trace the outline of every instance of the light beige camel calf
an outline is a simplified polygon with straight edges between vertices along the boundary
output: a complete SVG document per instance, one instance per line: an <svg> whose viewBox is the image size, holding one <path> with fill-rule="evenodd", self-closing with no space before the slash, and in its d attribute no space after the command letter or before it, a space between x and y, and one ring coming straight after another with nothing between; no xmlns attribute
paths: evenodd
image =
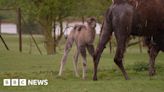
<svg viewBox="0 0 164 92"><path fill-rule="evenodd" d="M87 68L86 63L87 65L86 54L86 49L88 50L89 54L93 57L94 52L94 48L93 44L95 37L95 33L96 33L95 29L96 25L96 19L94 18L90 18L88 19L87 20L87 25L75 25L73 29L69 35L68 36L67 41L65 47L64 54L62 58L59 72L59 76L61 76L63 71L64 65L65 65L68 54L72 46L73 42L75 42L77 49L77 50L74 56L74 62L73 60L75 74L78 78L79 77L78 70L77 72L77 67L78 57L80 53L83 59L83 74L82 78L85 79L86 79L86 74Z"/></svg>

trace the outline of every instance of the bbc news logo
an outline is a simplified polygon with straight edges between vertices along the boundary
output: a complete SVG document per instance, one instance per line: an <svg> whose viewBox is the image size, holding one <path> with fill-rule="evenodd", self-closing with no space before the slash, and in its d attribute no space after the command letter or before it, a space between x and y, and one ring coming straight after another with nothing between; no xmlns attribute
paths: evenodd
<svg viewBox="0 0 164 92"><path fill-rule="evenodd" d="M48 85L48 80L47 79L43 80L33 79L34 80L20 79L3 79L3 86L31 86L42 85L46 85L44 86Z"/></svg>

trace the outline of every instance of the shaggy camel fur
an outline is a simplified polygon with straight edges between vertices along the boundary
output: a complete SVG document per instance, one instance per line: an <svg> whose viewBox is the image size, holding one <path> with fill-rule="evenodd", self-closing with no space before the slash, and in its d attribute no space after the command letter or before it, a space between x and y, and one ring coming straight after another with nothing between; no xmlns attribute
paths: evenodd
<svg viewBox="0 0 164 92"><path fill-rule="evenodd" d="M78 71L77 68L78 57L80 53L83 59L83 74L82 78L85 79L86 77L87 65L86 67L87 62L86 57L86 49L88 50L89 54L93 57L94 52L94 48L93 43L95 38L95 34L96 20L95 18L89 18L87 21L87 25L75 25L73 29L69 35L68 36L67 41L65 46L64 55L62 58L61 63L60 69L59 72L59 76L63 75L62 74L64 65L66 62L67 57L70 50L72 46L73 42L75 42L77 49L77 51L74 56L74 62L73 60L75 74L78 78L79 76Z"/></svg>

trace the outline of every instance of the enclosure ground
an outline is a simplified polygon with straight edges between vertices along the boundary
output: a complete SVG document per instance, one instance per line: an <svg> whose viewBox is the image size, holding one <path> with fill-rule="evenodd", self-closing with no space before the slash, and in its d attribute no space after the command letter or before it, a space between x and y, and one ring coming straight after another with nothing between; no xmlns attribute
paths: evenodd
<svg viewBox="0 0 164 92"><path fill-rule="evenodd" d="M98 72L98 76L99 80L97 81L92 81L93 64L92 60L90 56L87 58L88 62L87 63L88 69L87 76L87 80L82 80L82 78L75 78L73 71L73 65L72 63L73 59L73 55L75 51L75 47L73 47L69 55L67 64L66 64L64 73L62 77L57 76L59 68L61 58L63 54L63 50L65 41L64 38L60 43L60 48L59 46L56 55L49 55L51 56L46 55L44 47L44 41L43 37L39 35L35 35L36 40L44 55L40 55L35 46L32 42L32 47L31 54L29 54L30 48L30 36L26 35L23 35L23 52L21 53L19 52L18 43L18 39L17 35L2 35L10 49L8 52L0 41L0 92L163 92L164 88L164 54L160 53L156 60L157 74L156 76L149 78L147 70L144 65L148 63L148 58L146 48L144 48L143 53L140 53L138 45L133 46L127 49L125 56L124 63L129 76L130 76L131 80L125 81L120 71L114 63L113 61L114 51L111 55L109 52L109 48L105 49L101 58ZM3 87L3 80L8 78L14 78L37 79L48 79L48 86L35 86L15 87ZM80 76L82 73L82 69L81 58L80 56L79 62L79 66ZM141 67L138 65L143 65ZM95 43L96 44L97 40Z"/></svg>

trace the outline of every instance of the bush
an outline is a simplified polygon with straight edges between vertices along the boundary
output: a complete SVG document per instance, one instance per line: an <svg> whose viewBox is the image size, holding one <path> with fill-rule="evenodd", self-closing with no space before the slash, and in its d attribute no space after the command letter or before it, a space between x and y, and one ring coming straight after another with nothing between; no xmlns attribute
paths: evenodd
<svg viewBox="0 0 164 92"><path fill-rule="evenodd" d="M150 64L143 62L138 62L136 63L132 66L133 70L137 72L146 71L148 70L148 65Z"/></svg>
<svg viewBox="0 0 164 92"><path fill-rule="evenodd" d="M149 64L145 62L135 62L137 63L133 63L135 64L131 66L133 67L131 67L134 71L138 72L147 71L149 68ZM159 70L163 69L162 64L155 64L155 68Z"/></svg>

